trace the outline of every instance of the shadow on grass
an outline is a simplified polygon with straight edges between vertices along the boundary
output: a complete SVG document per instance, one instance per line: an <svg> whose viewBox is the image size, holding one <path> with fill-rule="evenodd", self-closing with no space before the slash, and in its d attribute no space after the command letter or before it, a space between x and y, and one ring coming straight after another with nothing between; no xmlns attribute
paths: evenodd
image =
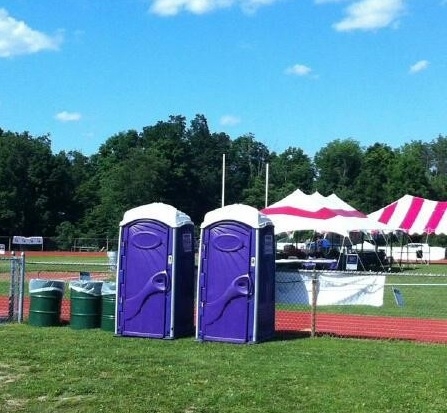
<svg viewBox="0 0 447 413"><path fill-rule="evenodd" d="M311 335L310 331L300 331L280 330L276 330L274 336L271 341L281 341L294 340L307 338L311 337Z"/></svg>

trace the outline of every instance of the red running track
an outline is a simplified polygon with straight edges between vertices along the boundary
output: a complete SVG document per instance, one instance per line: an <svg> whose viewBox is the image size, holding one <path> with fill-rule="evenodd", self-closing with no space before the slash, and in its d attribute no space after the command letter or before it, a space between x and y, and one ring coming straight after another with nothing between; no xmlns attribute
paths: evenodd
<svg viewBox="0 0 447 413"><path fill-rule="evenodd" d="M447 343L447 320L401 317L370 316L338 314L317 313L315 321L315 326L316 334L321 335L331 335L340 337L411 340L420 342L443 343ZM297 331L310 331L312 319L309 312L305 313L289 311L276 311L276 329L290 332Z"/></svg>

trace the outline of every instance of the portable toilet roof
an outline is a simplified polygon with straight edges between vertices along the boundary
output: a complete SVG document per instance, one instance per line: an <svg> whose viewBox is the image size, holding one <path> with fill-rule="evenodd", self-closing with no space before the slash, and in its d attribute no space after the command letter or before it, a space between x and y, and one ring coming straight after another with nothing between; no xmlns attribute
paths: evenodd
<svg viewBox="0 0 447 413"><path fill-rule="evenodd" d="M211 211L206 214L200 228L205 228L212 224L225 220L237 221L248 225L253 228L262 228L269 225L273 225L272 221L267 215L263 214L255 208L244 204L231 204Z"/></svg>
<svg viewBox="0 0 447 413"><path fill-rule="evenodd" d="M119 225L122 226L134 221L144 219L151 219L159 221L167 225L172 228L180 227L187 224L193 224L189 216L170 205L159 202L139 206L125 212L122 220Z"/></svg>

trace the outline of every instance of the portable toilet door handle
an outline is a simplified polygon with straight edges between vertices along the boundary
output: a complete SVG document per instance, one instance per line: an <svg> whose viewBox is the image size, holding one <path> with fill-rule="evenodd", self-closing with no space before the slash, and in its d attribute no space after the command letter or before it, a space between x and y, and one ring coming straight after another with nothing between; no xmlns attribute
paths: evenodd
<svg viewBox="0 0 447 413"><path fill-rule="evenodd" d="M234 279L232 283L234 289L239 292L241 296L245 295L248 296L252 295L253 291L252 290L252 284L250 278L248 274L244 275L242 275Z"/></svg>
<svg viewBox="0 0 447 413"><path fill-rule="evenodd" d="M154 288L161 292L168 292L170 289L170 281L166 271L164 270L155 274L151 277L150 282L153 284Z"/></svg>
<svg viewBox="0 0 447 413"><path fill-rule="evenodd" d="M164 270L153 275L146 283L139 293L125 300L125 305L127 308L126 320L129 320L136 316L140 311L145 301L149 299L150 296L157 293L166 292L170 290L170 284L167 272Z"/></svg>
<svg viewBox="0 0 447 413"><path fill-rule="evenodd" d="M211 324L219 318L220 318L229 302L238 297L242 297L244 296L249 297L253 292L252 283L248 274L247 274L236 277L233 281L227 288L222 295L212 302L208 303L205 303L206 310L208 313L207 320L207 324Z"/></svg>

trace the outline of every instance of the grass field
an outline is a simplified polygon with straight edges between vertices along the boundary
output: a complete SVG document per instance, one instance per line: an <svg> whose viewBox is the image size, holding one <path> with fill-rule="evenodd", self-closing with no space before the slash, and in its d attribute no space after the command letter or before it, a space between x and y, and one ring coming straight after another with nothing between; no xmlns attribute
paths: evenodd
<svg viewBox="0 0 447 413"><path fill-rule="evenodd" d="M174 340L115 337L113 333L99 329L76 330L69 327L35 327L25 324L0 324L0 412L58 412L77 413L104 412L245 413L325 412L338 413L362 412L425 413L447 412L447 353L445 345L416 343L408 341L339 339L332 337L300 338L292 333L278 333L274 340L259 344L241 345L195 341L192 337ZM433 291L417 288L412 292L401 286L407 302L404 308L397 307L388 286L385 292L385 306L379 309L364 308L356 306L328 308L332 312L355 311L389 311L401 316L404 312L429 313L445 318L446 295L433 296ZM447 267L422 265L413 268L411 273L391 275L386 280L394 284L439 282ZM47 266L48 257L32 258L36 266ZM431 276L423 275L422 270L430 270ZM447 294L447 289L440 287L435 289ZM82 263L95 265L100 261ZM419 298L412 301L413 292Z"/></svg>
<svg viewBox="0 0 447 413"><path fill-rule="evenodd" d="M446 412L447 398L447 351L444 345L426 345L407 342L340 339L325 337L302 339L281 336L270 342L251 345L236 345L224 343L199 343L191 338L168 341L163 340L119 337L101 330L73 330L68 327L50 328L21 325L0 326L0 411L5 412L76 412L189 413L270 412L274 413L295 412L371 413L378 412Z"/></svg>

